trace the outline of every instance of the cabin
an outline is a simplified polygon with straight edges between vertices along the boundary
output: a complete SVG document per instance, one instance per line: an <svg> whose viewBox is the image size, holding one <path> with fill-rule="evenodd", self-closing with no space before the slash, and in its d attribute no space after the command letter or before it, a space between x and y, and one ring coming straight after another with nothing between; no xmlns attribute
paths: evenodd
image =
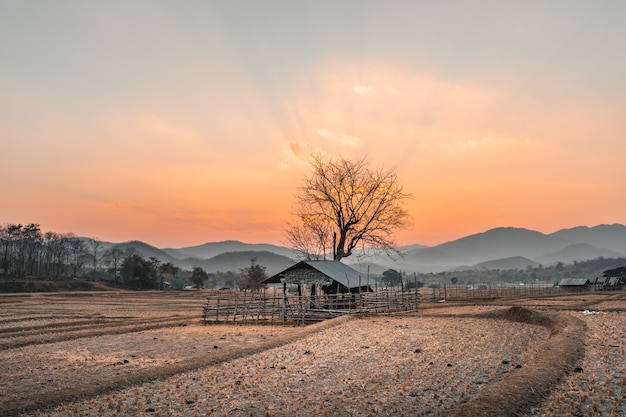
<svg viewBox="0 0 626 417"><path fill-rule="evenodd" d="M593 283L594 289L599 290L621 290L624 285L624 280L620 277L607 277L603 276L601 277L597 277Z"/></svg>
<svg viewBox="0 0 626 417"><path fill-rule="evenodd" d="M354 294L368 292L372 292L372 288L369 284L369 279L362 276L360 272L338 261L319 260L321 261L302 261L270 277L263 281L264 284L277 284L282 283L285 289L288 284L294 284L298 286L300 293L303 289L302 286L311 287L313 294L315 294L315 287L320 287L325 294L335 294L350 293Z"/></svg>
<svg viewBox="0 0 626 417"><path fill-rule="evenodd" d="M591 281L586 278L562 278L557 284L557 286L569 291L581 291L588 290L591 285Z"/></svg>
<svg viewBox="0 0 626 417"><path fill-rule="evenodd" d="M264 287L256 292L240 291L229 292L217 291L210 294L203 309L203 318L205 322L231 321L236 322L275 322L284 323L292 321L303 324L327 319L347 314L360 314L385 313L401 311L418 311L419 293L417 289L413 291L373 291L368 276L364 277L356 270L338 261L301 261L282 271L263 280L262 284L274 284L271 289Z"/></svg>

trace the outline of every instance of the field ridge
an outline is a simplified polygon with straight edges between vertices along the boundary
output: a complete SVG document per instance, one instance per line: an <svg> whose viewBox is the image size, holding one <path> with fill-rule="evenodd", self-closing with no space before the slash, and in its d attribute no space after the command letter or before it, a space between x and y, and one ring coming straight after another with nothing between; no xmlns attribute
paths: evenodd
<svg viewBox="0 0 626 417"><path fill-rule="evenodd" d="M550 329L550 337L538 350L538 355L521 369L486 388L478 395L450 412L447 417L475 416L480 417L518 417L526 415L540 404L565 377L573 372L584 356L583 342L585 325L583 321L566 313L540 313L521 307L514 306L506 310L486 313L482 317L501 319L545 326Z"/></svg>

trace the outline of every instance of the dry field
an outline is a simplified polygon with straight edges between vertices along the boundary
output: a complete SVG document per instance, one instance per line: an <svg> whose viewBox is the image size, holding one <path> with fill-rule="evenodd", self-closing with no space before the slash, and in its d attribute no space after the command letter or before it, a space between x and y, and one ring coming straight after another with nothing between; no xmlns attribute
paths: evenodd
<svg viewBox="0 0 626 417"><path fill-rule="evenodd" d="M418 314L389 316L345 317L305 327L201 324L203 292L178 292L114 292L58 294L0 295L0 415L97 416L420 416L519 415L550 416L626 416L626 373L624 366L626 331L626 294L591 294L478 303L427 303Z"/></svg>

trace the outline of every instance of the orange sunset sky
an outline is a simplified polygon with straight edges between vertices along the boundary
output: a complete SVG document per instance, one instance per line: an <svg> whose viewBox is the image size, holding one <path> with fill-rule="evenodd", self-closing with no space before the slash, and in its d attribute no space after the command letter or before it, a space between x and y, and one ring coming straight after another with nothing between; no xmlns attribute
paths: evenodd
<svg viewBox="0 0 626 417"><path fill-rule="evenodd" d="M282 223L290 217L295 191L309 171L305 159L314 152L368 159L375 166L396 167L400 182L413 196L407 206L415 226L397 234L397 243L434 245L499 226L523 227L547 233L580 225L626 223L626 24L626 2L620 1L266 1L19 1L0 1L0 223L39 223L43 231L68 232L115 242L137 239L161 247L180 247L230 239L253 243L284 244Z"/></svg>

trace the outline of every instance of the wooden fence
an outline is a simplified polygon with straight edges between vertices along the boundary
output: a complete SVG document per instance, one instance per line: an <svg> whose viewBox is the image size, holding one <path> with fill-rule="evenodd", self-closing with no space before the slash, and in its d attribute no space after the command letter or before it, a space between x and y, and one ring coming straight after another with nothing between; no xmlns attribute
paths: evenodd
<svg viewBox="0 0 626 417"><path fill-rule="evenodd" d="M203 307L203 319L205 323L234 322L284 324L288 322L302 324L315 322L347 314L384 313L403 311L414 311L418 310L419 296L418 291L397 291L393 290L357 293L312 295L300 296L274 291L251 292L247 291L228 291L215 291L207 297L207 303Z"/></svg>
<svg viewBox="0 0 626 417"><path fill-rule="evenodd" d="M552 295L564 291L549 284L532 284L518 285L494 283L496 284L464 285L450 285L444 284L439 287L430 289L421 289L426 295L428 291L432 291L431 296L433 300L458 300L510 298L533 296Z"/></svg>

